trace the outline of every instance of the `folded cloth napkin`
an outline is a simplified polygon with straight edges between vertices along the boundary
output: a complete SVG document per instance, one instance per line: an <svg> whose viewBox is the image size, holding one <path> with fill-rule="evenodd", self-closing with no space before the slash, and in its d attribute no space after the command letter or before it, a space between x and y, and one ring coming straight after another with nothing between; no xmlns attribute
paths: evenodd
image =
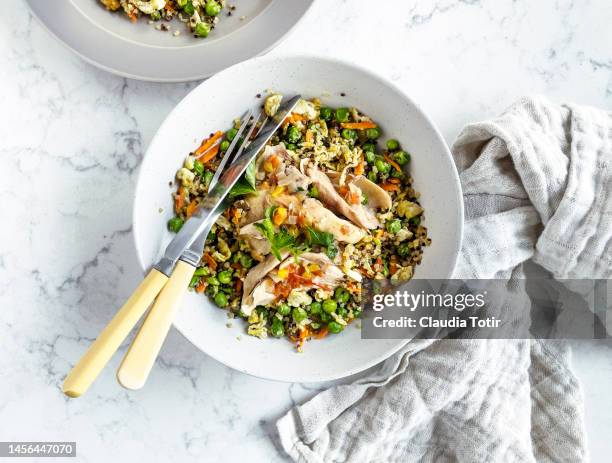
<svg viewBox="0 0 612 463"><path fill-rule="evenodd" d="M560 342L529 340L414 340L369 375L353 383L330 388L282 417L277 424L282 447L297 462L485 462L578 462L588 460L584 433L583 404L579 384L570 369L570 351ZM610 278L612 266L612 201L608 200L612 190L612 113L573 105L558 106L543 98L522 99L496 120L468 125L453 146L465 198L466 220L463 247L455 274L458 278L506 278L515 283L519 298L524 263L531 260L561 278Z"/></svg>

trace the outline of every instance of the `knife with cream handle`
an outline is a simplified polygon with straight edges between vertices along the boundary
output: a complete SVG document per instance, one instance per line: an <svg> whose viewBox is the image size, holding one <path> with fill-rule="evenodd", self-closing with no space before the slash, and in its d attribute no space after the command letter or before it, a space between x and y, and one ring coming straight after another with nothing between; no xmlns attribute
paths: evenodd
<svg viewBox="0 0 612 463"><path fill-rule="evenodd" d="M249 149L227 169L202 203L199 210L188 220L167 247L162 257L85 353L68 375L62 386L63 392L70 397L80 397L90 386L150 305L172 277L176 281L185 275L185 265L179 264L176 272L172 272L179 259L193 252L189 248L203 232L207 232L223 209L225 200L231 189L245 171L250 161L256 154ZM269 139L280 124L281 120L271 133L262 131L251 143L250 147L261 149ZM294 107L299 98L294 97L284 105ZM266 141L261 144L261 139L267 136ZM169 288L176 287L174 282Z"/></svg>
<svg viewBox="0 0 612 463"><path fill-rule="evenodd" d="M117 378L120 384L129 389L138 389L143 387L157 357L174 318L203 253L206 237L215 220L221 212L218 212L207 228L181 257L169 281L164 288L146 318L128 350L117 372ZM296 95L280 107L274 119L274 123L268 126L264 123L257 134L256 138L249 144L245 143L237 153L238 163L250 163L267 143L283 122L286 116L290 114L301 97ZM256 122L251 127L244 139L249 140L255 128ZM245 152L241 154L244 147Z"/></svg>

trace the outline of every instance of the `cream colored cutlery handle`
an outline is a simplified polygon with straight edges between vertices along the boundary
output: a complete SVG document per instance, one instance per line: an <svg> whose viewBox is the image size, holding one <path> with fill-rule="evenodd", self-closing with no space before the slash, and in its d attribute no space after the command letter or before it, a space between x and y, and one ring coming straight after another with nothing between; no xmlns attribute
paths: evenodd
<svg viewBox="0 0 612 463"><path fill-rule="evenodd" d="M145 383L165 339L195 270L191 265L179 260L169 280L158 297L155 303L147 315L141 327L128 350L117 372L117 379L122 386L129 389L140 389Z"/></svg>
<svg viewBox="0 0 612 463"><path fill-rule="evenodd" d="M133 328L162 289L168 280L167 276L153 268L146 277L109 323L67 376L62 387L63 392L70 397L79 397L87 390Z"/></svg>

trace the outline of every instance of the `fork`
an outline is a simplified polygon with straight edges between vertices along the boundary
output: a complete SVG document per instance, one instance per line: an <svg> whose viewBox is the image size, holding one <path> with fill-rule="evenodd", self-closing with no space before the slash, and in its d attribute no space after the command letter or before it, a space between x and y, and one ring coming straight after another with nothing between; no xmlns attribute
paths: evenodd
<svg viewBox="0 0 612 463"><path fill-rule="evenodd" d="M191 280L202 256L209 228L201 234L181 257L169 281L161 292L131 344L117 372L117 379L122 386L129 389L139 389L144 386L161 348ZM262 130L268 120L263 112L259 112L257 116L253 118L253 111L249 110L243 117L238 131L221 161L208 187L208 192L214 187L228 162L231 168L232 163L239 159L253 137L256 127L260 124L258 133ZM241 135L246 131L245 137ZM202 152L201 157L206 154Z"/></svg>
<svg viewBox="0 0 612 463"><path fill-rule="evenodd" d="M171 323L203 252L204 242L212 224L211 222L189 248L181 256L181 260L174 262L163 259L152 269L130 297L119 310L67 376L62 386L63 392L70 397L78 397L86 391L147 310L151 303L155 302L127 353L119 369L118 378L123 386L135 389L143 385L167 334ZM250 142L262 112L254 119L252 111L248 111L241 121L237 134L225 153L208 189L209 193L216 184L225 166L230 162L229 169L238 168L241 163L241 155ZM217 146L214 145L198 156L203 156ZM246 129L248 137L240 138ZM267 121L265 117L258 134ZM200 243L199 250L194 243Z"/></svg>

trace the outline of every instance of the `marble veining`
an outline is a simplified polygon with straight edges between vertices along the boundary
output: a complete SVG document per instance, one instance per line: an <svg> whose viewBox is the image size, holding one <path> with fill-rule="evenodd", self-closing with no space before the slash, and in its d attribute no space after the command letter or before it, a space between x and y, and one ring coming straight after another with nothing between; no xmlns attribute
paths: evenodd
<svg viewBox="0 0 612 463"><path fill-rule="evenodd" d="M77 440L79 461L186 461L286 461L274 433L274 421L293 406L318 393L325 385L286 384L260 380L231 370L198 351L173 330L145 389L129 393L118 386L113 375L121 358L118 354L86 396L78 400L67 400L58 389L67 371L141 279L132 240L131 207L137 174L147 146L166 114L198 83L176 84L143 83L117 77L88 65L52 38L29 14L23 0L3 11L0 30L0 102L0 209L2 216L0 231L0 372L0 440ZM492 117L523 94L542 93L556 100L612 108L612 3L607 0L510 0L394 0L380 3L363 0L318 0L306 19L272 54L315 53L357 62L382 74L406 90L435 120L449 144L467 122ZM611 344L576 342L575 347L576 369L585 387L589 436L593 461L607 461L610 450L612 365Z"/></svg>

